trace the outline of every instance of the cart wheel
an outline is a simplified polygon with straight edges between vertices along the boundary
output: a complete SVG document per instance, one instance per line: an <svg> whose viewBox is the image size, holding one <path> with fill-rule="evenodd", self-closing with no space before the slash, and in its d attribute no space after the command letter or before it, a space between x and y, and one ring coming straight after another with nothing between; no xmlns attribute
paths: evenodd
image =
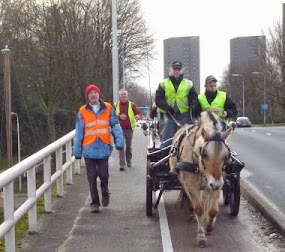
<svg viewBox="0 0 285 252"><path fill-rule="evenodd" d="M239 212L240 200L240 182L238 178L237 180L232 182L232 187L229 193L229 200L230 208L230 212L232 216L237 216Z"/></svg>
<svg viewBox="0 0 285 252"><path fill-rule="evenodd" d="M146 215L148 216L152 216L152 206L153 208L152 201L152 194L153 196L152 187L152 178L150 176L150 161L147 162L147 166L146 183Z"/></svg>
<svg viewBox="0 0 285 252"><path fill-rule="evenodd" d="M222 188L223 192L223 197L224 205L228 205L229 203L229 190L228 185L224 185L223 190Z"/></svg>

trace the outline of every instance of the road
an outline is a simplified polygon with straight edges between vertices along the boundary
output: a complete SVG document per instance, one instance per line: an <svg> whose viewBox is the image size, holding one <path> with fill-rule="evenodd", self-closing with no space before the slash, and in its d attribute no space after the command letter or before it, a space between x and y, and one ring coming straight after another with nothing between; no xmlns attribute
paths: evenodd
<svg viewBox="0 0 285 252"><path fill-rule="evenodd" d="M81 168L83 174L75 177L75 184L67 188L67 192L63 198L57 200L52 214L47 214L41 217L40 232L36 235L27 235L18 252L47 252L51 251L68 252L72 251L125 252L176 252L201 251L201 248L197 248L195 240L197 223L190 219L187 211L177 207L177 191L164 192L163 201L159 205L159 210L154 212L153 217L146 217L145 212L146 155L147 141L141 130L137 130L134 135L133 146L133 167L123 172L119 171L118 152L114 151L109 161L110 171L110 184L111 198L110 205L106 208L101 208L98 214L90 213L89 208L90 199L88 192L85 169ZM228 208L221 204L220 211L214 231L208 238L208 247L202 251L229 251L233 252L238 251L246 252L255 251L285 251L285 241L268 222L242 198L239 216L234 218L229 215Z"/></svg>
<svg viewBox="0 0 285 252"><path fill-rule="evenodd" d="M245 162L246 166L240 175L245 178L270 201L285 215L285 199L284 195L285 189L285 185L284 181L285 175L285 170L284 166L285 162L285 127L258 127L254 128L237 128L228 141L230 148L238 153L238 157Z"/></svg>

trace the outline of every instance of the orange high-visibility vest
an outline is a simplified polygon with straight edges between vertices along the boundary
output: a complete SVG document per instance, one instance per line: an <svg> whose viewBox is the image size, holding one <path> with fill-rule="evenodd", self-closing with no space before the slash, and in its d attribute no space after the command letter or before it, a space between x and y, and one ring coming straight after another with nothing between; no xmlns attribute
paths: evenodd
<svg viewBox="0 0 285 252"><path fill-rule="evenodd" d="M82 145L84 146L89 145L95 142L97 136L98 137L99 137L101 141L107 144L111 144L111 137L110 132L111 134L110 122L111 104L104 102L106 106L107 110L103 112L97 117L95 115L91 110L86 109L86 104L79 108L84 122L84 136Z"/></svg>

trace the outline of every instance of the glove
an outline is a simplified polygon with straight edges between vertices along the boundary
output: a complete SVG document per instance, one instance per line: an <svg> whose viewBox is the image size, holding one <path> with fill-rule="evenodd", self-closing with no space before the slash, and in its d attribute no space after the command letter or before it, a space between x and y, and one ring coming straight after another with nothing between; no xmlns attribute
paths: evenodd
<svg viewBox="0 0 285 252"><path fill-rule="evenodd" d="M81 156L75 156L75 159L81 159Z"/></svg>
<svg viewBox="0 0 285 252"><path fill-rule="evenodd" d="M169 105L166 109L166 111L173 115L175 113L174 109L170 106Z"/></svg>
<svg viewBox="0 0 285 252"><path fill-rule="evenodd" d="M119 150L123 150L125 148L121 147L117 147L116 145L116 149Z"/></svg>

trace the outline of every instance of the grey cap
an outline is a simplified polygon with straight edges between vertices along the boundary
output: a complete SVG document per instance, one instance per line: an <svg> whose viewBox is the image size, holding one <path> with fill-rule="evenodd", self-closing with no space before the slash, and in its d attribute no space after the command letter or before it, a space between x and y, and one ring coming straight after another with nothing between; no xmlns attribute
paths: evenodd
<svg viewBox="0 0 285 252"><path fill-rule="evenodd" d="M213 81L218 82L218 80L212 75L208 75L210 76L207 76L205 80L205 84L207 84Z"/></svg>
<svg viewBox="0 0 285 252"><path fill-rule="evenodd" d="M182 69L182 63L179 61L174 61L172 65L172 68L177 68Z"/></svg>

